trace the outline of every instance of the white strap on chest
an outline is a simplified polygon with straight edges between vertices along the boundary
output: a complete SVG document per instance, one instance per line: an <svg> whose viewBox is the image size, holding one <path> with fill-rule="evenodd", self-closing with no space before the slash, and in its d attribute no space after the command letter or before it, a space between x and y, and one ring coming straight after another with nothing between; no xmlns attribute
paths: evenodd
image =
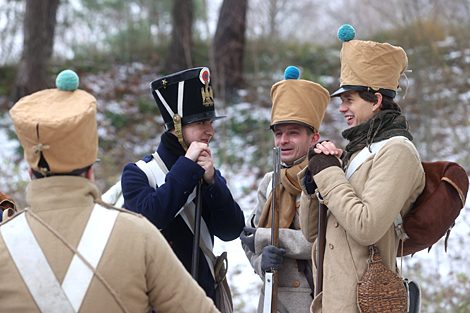
<svg viewBox="0 0 470 313"><path fill-rule="evenodd" d="M107 209L99 205L95 205L77 249L88 262L96 269L98 265L108 241L118 215L120 211ZM74 308L78 312L85 296L94 274L90 268L75 254L62 284L62 287L67 295Z"/></svg>
<svg viewBox="0 0 470 313"><path fill-rule="evenodd" d="M1 227L1 234L8 250L25 283L41 312L62 313L72 313L76 312L69 301L53 272L46 258L28 224L25 213L22 213Z"/></svg>
<svg viewBox="0 0 470 313"><path fill-rule="evenodd" d="M137 166L145 172L149 180L149 185L155 188L164 184L166 175L169 171L160 156L155 152L153 155L153 159L147 163L141 160L136 162ZM195 214L195 205L193 201L196 195L196 187L188 198L185 205L181 208L175 216L180 215L183 219L193 234L194 234L194 227L193 223ZM205 246L212 252L213 248L212 240L210 234L208 227L203 218L201 220L201 238ZM204 253L208 264L213 276L215 277L212 257Z"/></svg>
<svg viewBox="0 0 470 313"><path fill-rule="evenodd" d="M368 147L364 147L359 153L351 162L348 166L348 169L346 175L346 177L349 181L349 179L363 162L372 155L377 155L377 154L383 146L391 140L397 138L403 138L407 140L408 140L406 137L402 136L397 136L378 142L372 143L370 146L370 152Z"/></svg>
<svg viewBox="0 0 470 313"><path fill-rule="evenodd" d="M64 312L68 313L78 312L93 277L93 271L75 254L61 286L55 276L26 219L26 214L23 213L8 223L1 227L1 234L12 257L23 279L35 301L42 312ZM96 269L105 248L119 212L115 210L109 210L98 205L95 205L77 249L88 262Z"/></svg>
<svg viewBox="0 0 470 313"><path fill-rule="evenodd" d="M346 177L349 181L349 179L366 159L367 159L373 154L377 155L381 148L392 139L400 138L404 138L408 143L413 144L406 137L402 136L397 136L378 142L370 144L370 152L368 147L364 147L358 154L351 162L348 166ZM395 228L398 238L403 234L403 241L410 237L408 237L403 228L403 220L400 212L397 217L394 221ZM374 159L375 162L375 156Z"/></svg>

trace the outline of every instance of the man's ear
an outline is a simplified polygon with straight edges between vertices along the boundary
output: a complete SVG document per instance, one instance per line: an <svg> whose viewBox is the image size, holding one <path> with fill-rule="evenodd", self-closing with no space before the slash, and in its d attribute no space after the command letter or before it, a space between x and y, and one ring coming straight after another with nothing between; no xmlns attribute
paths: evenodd
<svg viewBox="0 0 470 313"><path fill-rule="evenodd" d="M94 167L90 166L85 173L85 178L86 178L94 182L94 179L93 168Z"/></svg>
<svg viewBox="0 0 470 313"><path fill-rule="evenodd" d="M372 109L374 114L378 113L381 109L381 108L383 97L384 96L380 93L375 93L375 95L377 98L377 102L373 104L373 105Z"/></svg>
<svg viewBox="0 0 470 313"><path fill-rule="evenodd" d="M313 133L313 137L311 138L313 138L310 145L313 145L319 141L320 137L319 133L318 132L314 132L316 133Z"/></svg>

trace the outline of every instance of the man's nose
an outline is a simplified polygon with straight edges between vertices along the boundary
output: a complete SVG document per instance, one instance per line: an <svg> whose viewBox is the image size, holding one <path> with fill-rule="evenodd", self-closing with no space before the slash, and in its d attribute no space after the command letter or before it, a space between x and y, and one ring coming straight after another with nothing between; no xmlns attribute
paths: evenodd
<svg viewBox="0 0 470 313"><path fill-rule="evenodd" d="M286 134L282 134L281 139L281 143L285 143L289 142L289 136Z"/></svg>
<svg viewBox="0 0 470 313"><path fill-rule="evenodd" d="M214 136L215 132L213 128L212 122L211 124L210 122L206 128L206 133L210 135L210 136Z"/></svg>

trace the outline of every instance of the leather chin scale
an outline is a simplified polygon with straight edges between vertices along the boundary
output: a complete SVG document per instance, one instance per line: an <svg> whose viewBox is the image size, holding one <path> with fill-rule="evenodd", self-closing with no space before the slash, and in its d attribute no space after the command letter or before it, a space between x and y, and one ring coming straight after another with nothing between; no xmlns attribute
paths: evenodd
<svg viewBox="0 0 470 313"><path fill-rule="evenodd" d="M178 140L180 144L186 152L188 149L188 147L184 140L182 132L181 118L179 114L174 114L173 119L174 125Z"/></svg>

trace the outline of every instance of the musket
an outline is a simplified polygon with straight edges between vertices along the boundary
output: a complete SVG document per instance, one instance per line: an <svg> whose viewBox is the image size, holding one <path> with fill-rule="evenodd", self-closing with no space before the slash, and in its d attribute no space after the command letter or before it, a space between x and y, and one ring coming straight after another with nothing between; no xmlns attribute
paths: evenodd
<svg viewBox="0 0 470 313"><path fill-rule="evenodd" d="M201 229L202 207L202 179L198 183L196 189L196 204L194 222L194 229L193 250L191 270L192 277L197 281L198 279L198 274L199 252L199 246Z"/></svg>
<svg viewBox="0 0 470 313"><path fill-rule="evenodd" d="M279 235L279 210L280 194L279 190L280 186L280 175L281 169L280 164L281 160L280 155L280 148L276 146L273 150L273 167L272 190L272 216L271 239L271 245L278 247ZM265 283L264 306L263 313L277 313L277 285L278 273L275 269L271 269L265 272Z"/></svg>
<svg viewBox="0 0 470 313"><path fill-rule="evenodd" d="M327 206L321 203L319 205L319 214L318 229L317 252L317 274L316 289L315 296L319 294L322 290L323 280L323 265L325 249L326 241L327 212Z"/></svg>

